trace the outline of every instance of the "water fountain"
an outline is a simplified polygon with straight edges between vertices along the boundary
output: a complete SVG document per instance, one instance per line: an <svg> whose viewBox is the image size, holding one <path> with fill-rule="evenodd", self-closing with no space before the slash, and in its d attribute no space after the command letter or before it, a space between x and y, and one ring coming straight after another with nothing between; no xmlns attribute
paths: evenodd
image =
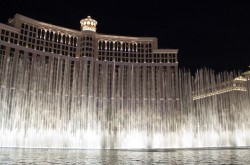
<svg viewBox="0 0 250 165"><path fill-rule="evenodd" d="M126 67L104 66L101 70L99 77L102 81L96 82L92 74L95 66L91 61L83 60L71 67L71 63L64 59L54 60L55 66L38 60L32 63L28 57L19 58L15 64L9 56L6 67L0 69L1 82L0 95L0 147L48 148L83 148L98 149L103 148L107 149L114 148L122 149L135 148L171 148L204 147L234 147L250 145L250 119L249 86L245 86L247 91L226 91L220 94L213 94L197 99L193 99L195 95L201 95L213 91L217 91L223 88L219 85L232 80L237 76L232 73L222 73L218 75L208 70L200 70L194 77L188 72L184 71L179 74L180 94L180 99L166 100L157 97L160 91L155 83L137 78L137 71L146 72L146 70L138 70L132 65L125 69ZM129 85L123 87L124 73ZM113 76L111 80L107 77L111 70ZM121 98L121 93L127 96ZM156 77L162 75L156 73Z"/></svg>

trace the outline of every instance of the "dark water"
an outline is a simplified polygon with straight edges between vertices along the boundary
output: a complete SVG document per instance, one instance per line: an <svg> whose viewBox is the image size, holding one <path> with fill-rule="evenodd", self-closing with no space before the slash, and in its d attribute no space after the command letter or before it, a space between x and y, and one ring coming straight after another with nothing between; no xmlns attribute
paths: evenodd
<svg viewBox="0 0 250 165"><path fill-rule="evenodd" d="M189 165L196 164L244 164L250 164L250 148L231 149L227 148L221 149L196 149L166 150L74 150L40 149L22 149L0 148L0 160L1 164L39 164L43 165L50 164L92 164L119 165L119 164L124 165L158 164L162 164L181 165L185 164Z"/></svg>

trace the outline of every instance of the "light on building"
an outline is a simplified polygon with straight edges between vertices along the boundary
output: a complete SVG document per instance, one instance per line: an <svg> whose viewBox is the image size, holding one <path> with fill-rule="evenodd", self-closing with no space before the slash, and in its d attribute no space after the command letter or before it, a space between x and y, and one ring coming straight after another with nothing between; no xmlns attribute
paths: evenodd
<svg viewBox="0 0 250 165"><path fill-rule="evenodd" d="M96 32L96 29L97 21L93 19L89 16L86 18L81 20L80 22L81 26L81 30L84 31L91 31Z"/></svg>

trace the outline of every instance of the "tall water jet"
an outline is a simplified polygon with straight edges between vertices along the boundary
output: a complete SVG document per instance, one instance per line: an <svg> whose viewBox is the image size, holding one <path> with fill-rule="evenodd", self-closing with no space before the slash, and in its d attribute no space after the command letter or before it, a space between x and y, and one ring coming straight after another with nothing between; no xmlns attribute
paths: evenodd
<svg viewBox="0 0 250 165"><path fill-rule="evenodd" d="M182 84L186 84L186 88L190 91L182 90L182 105L181 110L185 112L187 119L185 120L191 128L191 133L193 141L197 141L197 143L192 145L196 148L198 143L202 147L220 147L231 146L229 147L238 146L249 146L249 112L249 88L247 79L240 76L238 74L225 72L216 75L213 71L205 69L198 71L194 77L184 78ZM184 93L188 93L188 95Z"/></svg>
<svg viewBox="0 0 250 165"><path fill-rule="evenodd" d="M77 82L87 80L78 76L84 74L86 67L93 68L95 67L88 65L88 61L82 61L80 65L82 73L75 73L73 79L67 78L67 74L58 74L56 85L46 79L47 73L54 71L45 63L35 62L33 66L28 65L27 58L18 62L15 67L11 63L11 59L7 60L7 68L1 72L1 121L1 129L0 146L5 147L34 147L65 148L164 148L209 147L242 146L249 146L250 141L249 128L249 99L247 81L242 84L236 84L235 79L236 75L231 73L222 73L216 76L212 71L200 70L193 78L189 72L183 72L179 74L180 86L180 100L175 102L171 100L163 100L146 93L154 92L158 95L160 91L156 85L149 80L140 82L134 74L145 72L143 67L138 69L132 65L124 71L124 67L117 67L108 65L101 69L102 79L95 84L81 83L77 86ZM84 95L67 95L67 90L79 91L79 87ZM123 74L128 74L126 81L130 81L125 89L122 85ZM63 59L65 64L58 62L58 71L65 65L65 71L70 65ZM110 91L111 98L106 96L109 82L115 84ZM123 92L130 93L129 98L122 98L118 95ZM17 70L13 86L11 86L13 75L13 69ZM99 89L97 83L103 83ZM95 90L94 95L91 94L90 90ZM107 79L108 74L114 74ZM138 98L139 93L144 97ZM225 92L217 93L221 90Z"/></svg>

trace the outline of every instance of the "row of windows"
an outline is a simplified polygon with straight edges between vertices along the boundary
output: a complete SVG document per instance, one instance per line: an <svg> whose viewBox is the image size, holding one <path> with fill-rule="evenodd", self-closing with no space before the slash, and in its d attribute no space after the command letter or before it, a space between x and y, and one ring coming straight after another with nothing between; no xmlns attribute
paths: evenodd
<svg viewBox="0 0 250 165"><path fill-rule="evenodd" d="M105 61L110 61L125 62L143 63L176 63L172 60L166 60L154 59L150 59L136 58L138 59L131 58L121 57L123 58L119 57L114 57L108 56L104 57L102 56L98 58L98 60Z"/></svg>
<svg viewBox="0 0 250 165"><path fill-rule="evenodd" d="M76 49L75 47L67 46L58 44L54 44L52 47L52 43L42 41L38 40L37 41L37 42L34 41L34 39L28 42L28 43L20 41L19 44L19 45L26 46L30 48L42 51L53 53L59 54L73 56L71 57L76 57ZM36 44L34 44L35 42Z"/></svg>
<svg viewBox="0 0 250 165"><path fill-rule="evenodd" d="M145 49L149 52L151 52L152 48L152 47L151 43L145 43L147 44L141 43L137 44L136 42L128 43L129 42L125 42L119 41L121 42L113 41L104 41L100 40L99 42L98 40L98 50L104 50L119 51L132 52L136 52L138 50L143 51L141 50Z"/></svg>
<svg viewBox="0 0 250 165"><path fill-rule="evenodd" d="M98 58L99 60L108 61L114 61L131 62L148 63L173 63L177 62L177 58L176 54L153 54L153 57L152 54L128 53L112 52L106 51L108 52L99 51L98 54Z"/></svg>
<svg viewBox="0 0 250 165"><path fill-rule="evenodd" d="M93 37L89 36L85 36L81 38L81 41L93 41Z"/></svg>
<svg viewBox="0 0 250 165"><path fill-rule="evenodd" d="M40 39L44 40L51 41L64 44L74 46L76 47L77 45L77 37L74 37L66 34L56 33L58 32L49 31L42 29L38 29L38 32L37 37Z"/></svg>
<svg viewBox="0 0 250 165"><path fill-rule="evenodd" d="M41 39L51 41L65 44L73 46L77 46L77 38L76 36L72 36L68 34L63 34L59 32L55 32L51 30L42 29L38 28L38 29L32 25L22 24L21 29L21 34L22 34L26 36L29 34L30 37L36 38L36 37Z"/></svg>
<svg viewBox="0 0 250 165"><path fill-rule="evenodd" d="M23 29L21 29L21 35L27 36L31 37L36 38L36 30L35 32L31 31L27 31Z"/></svg>
<svg viewBox="0 0 250 165"><path fill-rule="evenodd" d="M160 62L165 61L166 62L173 63L177 62L177 54L169 53L171 54L167 53L163 53L159 54L161 53L157 53L153 55L153 60L154 58L155 62Z"/></svg>
<svg viewBox="0 0 250 165"><path fill-rule="evenodd" d="M1 32L0 35L0 40L7 42L14 43L12 44L17 44L18 36L18 34L13 32L11 32L7 30L2 29L0 32Z"/></svg>
<svg viewBox="0 0 250 165"><path fill-rule="evenodd" d="M59 33L56 33L52 31L48 31L44 29L38 29L32 25L22 24L22 26L19 44L20 45L28 47L34 49L47 52L60 54L70 56L76 57L76 55L77 37L72 36Z"/></svg>

